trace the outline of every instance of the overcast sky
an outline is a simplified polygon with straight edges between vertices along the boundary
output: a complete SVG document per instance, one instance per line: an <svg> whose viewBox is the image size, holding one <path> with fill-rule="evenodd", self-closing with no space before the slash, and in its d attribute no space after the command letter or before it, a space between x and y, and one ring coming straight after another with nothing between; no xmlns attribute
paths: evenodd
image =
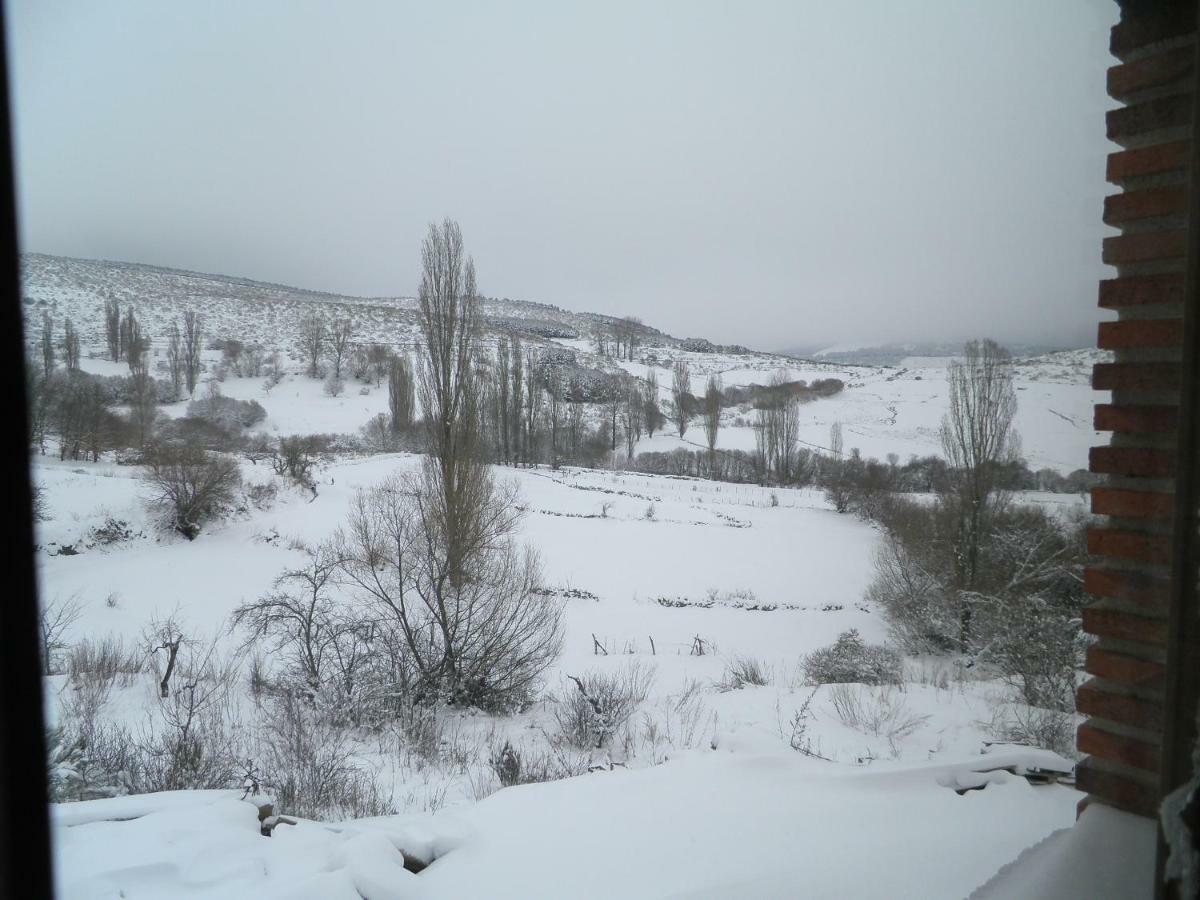
<svg viewBox="0 0 1200 900"><path fill-rule="evenodd" d="M1072 345L1094 341L1104 182L1107 34L1118 13L1113 0L880 0L876 2L596 3L206 2L21 0L7 3L23 245L30 251L151 263L362 295L414 294L419 280L419 244L430 220L458 219L485 294L553 303L571 309L635 315L670 332L771 349L818 342L991 336Z"/></svg>

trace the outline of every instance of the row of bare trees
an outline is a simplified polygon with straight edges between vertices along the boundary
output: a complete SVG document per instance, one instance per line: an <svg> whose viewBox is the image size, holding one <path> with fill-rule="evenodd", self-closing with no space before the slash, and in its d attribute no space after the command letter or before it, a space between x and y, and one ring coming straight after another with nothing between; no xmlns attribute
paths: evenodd
<svg viewBox="0 0 1200 900"><path fill-rule="evenodd" d="M327 358L332 367L332 376L336 379L342 379L343 367L349 359L353 350L353 321L347 318L330 319L316 311L308 311L301 316L298 323L298 341L301 352L307 363L307 372L310 377L320 376L321 362Z"/></svg>
<svg viewBox="0 0 1200 900"><path fill-rule="evenodd" d="M593 331L593 343L597 354L634 361L638 342L644 328L642 321L630 315L603 325L597 324Z"/></svg>

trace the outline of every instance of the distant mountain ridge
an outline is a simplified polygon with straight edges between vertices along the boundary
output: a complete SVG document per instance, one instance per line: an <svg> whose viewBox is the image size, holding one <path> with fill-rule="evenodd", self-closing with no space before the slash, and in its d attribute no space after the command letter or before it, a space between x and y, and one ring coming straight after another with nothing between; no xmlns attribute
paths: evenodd
<svg viewBox="0 0 1200 900"><path fill-rule="evenodd" d="M910 341L908 342L858 343L845 342L829 345L807 344L779 351L781 354L844 364L886 366L900 365L903 360L910 357L946 357L960 355L965 341ZM1034 357L1071 350L1090 349L1066 344L1035 344L1015 342L1003 344L1015 357L1022 358Z"/></svg>

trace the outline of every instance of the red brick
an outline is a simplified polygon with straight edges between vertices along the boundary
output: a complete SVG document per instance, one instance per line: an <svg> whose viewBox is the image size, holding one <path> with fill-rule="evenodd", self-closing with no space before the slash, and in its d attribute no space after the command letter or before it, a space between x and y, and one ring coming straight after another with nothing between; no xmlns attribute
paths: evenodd
<svg viewBox="0 0 1200 900"><path fill-rule="evenodd" d="M1117 59L1126 60L1136 51L1151 44L1186 35L1196 30L1196 9L1193 3L1154 3L1145 5L1149 9L1142 13L1132 12L1133 4L1128 4L1122 13L1121 21L1110 30L1110 51Z"/></svg>
<svg viewBox="0 0 1200 900"><path fill-rule="evenodd" d="M1093 366L1093 388L1097 390L1153 390L1178 388L1180 381L1180 365L1176 363L1101 363Z"/></svg>
<svg viewBox="0 0 1200 900"><path fill-rule="evenodd" d="M1172 516L1174 505L1174 495L1170 493L1097 487L1091 490L1091 506L1093 514L1130 518L1142 518L1165 519Z"/></svg>
<svg viewBox="0 0 1200 900"><path fill-rule="evenodd" d="M1154 564L1167 564L1171 558L1171 545L1168 537L1164 536L1111 528L1093 528L1088 531L1087 540L1088 550L1091 554Z"/></svg>
<svg viewBox="0 0 1200 900"><path fill-rule="evenodd" d="M1105 198L1103 219L1107 224L1118 226L1127 222L1172 215L1187 212L1187 192L1181 185L1137 190L1109 196Z"/></svg>
<svg viewBox="0 0 1200 900"><path fill-rule="evenodd" d="M1123 405L1097 404L1094 410L1094 428L1098 431L1109 431L1123 433L1162 434L1175 432L1178 420L1178 408L1170 405Z"/></svg>
<svg viewBox="0 0 1200 900"><path fill-rule="evenodd" d="M1099 727L1088 721L1078 726L1076 743L1077 749L1083 753L1103 758L1117 763L1151 772L1156 772L1160 761L1160 748L1157 744L1124 735L1119 735Z"/></svg>
<svg viewBox="0 0 1200 900"><path fill-rule="evenodd" d="M1102 648L1094 644L1086 650L1085 670L1090 674L1102 679L1144 689L1160 691L1164 689L1165 677L1165 664Z"/></svg>
<svg viewBox="0 0 1200 900"><path fill-rule="evenodd" d="M1098 333L1098 347L1102 349L1117 349L1179 346L1183 339L1183 322L1179 319L1143 319L1100 323Z"/></svg>
<svg viewBox="0 0 1200 900"><path fill-rule="evenodd" d="M1141 232L1110 237L1103 239L1102 262L1113 265L1185 258L1187 253L1187 232L1181 228L1170 230Z"/></svg>
<svg viewBox="0 0 1200 900"><path fill-rule="evenodd" d="M1084 588L1087 593L1142 606L1154 611L1164 610L1166 606L1166 590L1168 583L1165 578L1158 578L1125 569L1109 569L1101 565L1093 565L1084 570Z"/></svg>
<svg viewBox="0 0 1200 900"><path fill-rule="evenodd" d="M1175 455L1173 451L1154 448L1104 446L1091 448L1089 455L1089 466L1091 473L1110 474L1131 477L1164 478L1173 476L1175 469Z"/></svg>
<svg viewBox="0 0 1200 900"><path fill-rule="evenodd" d="M1167 273L1155 275L1128 276L1100 281L1099 304L1102 308L1114 309L1151 304L1179 303L1183 300L1184 277L1183 273Z"/></svg>
<svg viewBox="0 0 1200 900"><path fill-rule="evenodd" d="M1084 589L1094 596L1120 600L1127 603L1140 605L1155 610L1165 609L1166 600L1169 584L1167 579L1125 569L1118 569L1101 566L1088 566L1084 572Z"/></svg>
<svg viewBox="0 0 1200 900"><path fill-rule="evenodd" d="M1156 647L1165 646L1167 634L1167 625L1165 620L1113 610L1102 609L1095 607L1086 607L1082 612L1083 631L1092 635L1145 644Z"/></svg>
<svg viewBox="0 0 1200 900"><path fill-rule="evenodd" d="M1192 98L1190 93L1180 93L1160 97L1111 110L1106 113L1107 138L1119 144L1140 135L1165 129L1181 128L1191 122Z"/></svg>
<svg viewBox="0 0 1200 900"><path fill-rule="evenodd" d="M1081 714L1153 732L1161 732L1163 720L1162 703L1116 693L1106 689L1094 678L1079 687L1076 693L1076 707Z"/></svg>
<svg viewBox="0 0 1200 900"><path fill-rule="evenodd" d="M1125 99L1137 92L1174 83L1193 71L1194 51L1189 47L1181 47L1131 62L1109 68L1107 75L1107 93L1116 100Z"/></svg>
<svg viewBox="0 0 1200 900"><path fill-rule="evenodd" d="M1157 815L1158 792L1155 786L1134 776L1110 771L1099 767L1093 758L1086 758L1076 765L1076 787L1100 798L1107 804L1129 812L1152 818Z"/></svg>
<svg viewBox="0 0 1200 900"><path fill-rule="evenodd" d="M1130 178L1164 173L1184 169L1188 166L1190 152L1188 141L1174 141L1166 143L1112 153L1107 157L1106 178L1110 183L1119 184Z"/></svg>

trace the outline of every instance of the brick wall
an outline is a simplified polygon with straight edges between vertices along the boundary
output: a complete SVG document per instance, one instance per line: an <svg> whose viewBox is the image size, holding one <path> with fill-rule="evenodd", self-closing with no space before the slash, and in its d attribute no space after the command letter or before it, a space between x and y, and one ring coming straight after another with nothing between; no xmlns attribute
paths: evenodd
<svg viewBox="0 0 1200 900"><path fill-rule="evenodd" d="M1099 306L1116 313L1117 321L1100 323L1098 345L1115 353L1115 361L1094 367L1093 386L1111 393L1111 402L1096 405L1095 429L1110 433L1109 445L1091 450L1090 469L1106 478L1092 493L1092 511L1107 518L1089 534L1089 548L1096 558L1086 573L1086 587L1094 600L1084 615L1084 629L1097 639L1087 654L1088 681L1077 691L1078 710L1089 718L1077 731L1077 747L1089 756L1078 767L1078 786L1090 795L1081 803L1097 800L1152 817L1160 797L1159 772L1162 760L1168 613L1186 263L1188 248L1188 186L1195 70L1196 4L1186 3L1139 15L1129 2L1111 33L1110 50L1119 62L1108 71L1108 93L1123 105L1107 114L1107 135L1121 148L1108 157L1107 178L1120 191L1105 199L1104 221L1122 232L1104 240L1103 261L1116 267L1117 276L1100 284Z"/></svg>

